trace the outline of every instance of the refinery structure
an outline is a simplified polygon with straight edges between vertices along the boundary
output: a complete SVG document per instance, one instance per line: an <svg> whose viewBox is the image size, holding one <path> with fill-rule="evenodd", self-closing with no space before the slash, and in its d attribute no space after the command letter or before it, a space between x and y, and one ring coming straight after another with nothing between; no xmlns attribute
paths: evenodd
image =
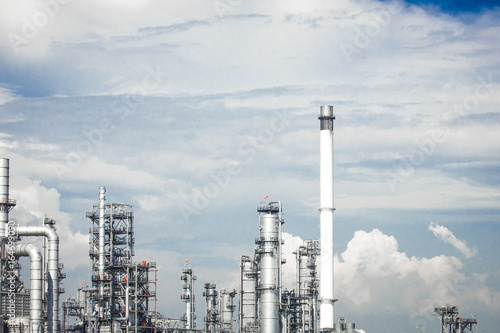
<svg viewBox="0 0 500 333"><path fill-rule="evenodd" d="M173 319L160 312L156 305L157 267L155 262L134 259L134 215L131 205L107 202L105 187L98 187L97 202L86 215L89 223L89 247L90 275L86 285L77 288L76 297L62 299L63 264L59 259L59 243L65 240L58 237L55 221L46 217L40 226L21 226L9 220L9 213L16 205L16 201L9 197L9 159L0 159L0 332L39 333L130 333L134 332L279 333L318 333L322 332L353 333L357 331L354 323L349 323L342 317L335 323L334 302L333 231L334 204L333 199L333 125L334 115L332 106L320 106L320 194L319 213L320 229L319 238L306 240L295 251L296 276L293 290L284 290L283 285L282 229L285 222L282 216L282 203L278 201L265 202L257 207L259 230L252 256L242 255L235 270L239 268L239 289L219 289L215 283L204 283L203 302L195 298L194 287L197 280L194 269L187 262L180 273L181 287L179 293L184 306L183 317ZM447 305L434 310L441 317L441 333L459 333L477 330L476 320L460 318L456 307ZM23 281L18 257L29 257L29 284ZM197 320L196 303L205 305L204 317ZM32 240L43 237L43 246Z"/></svg>

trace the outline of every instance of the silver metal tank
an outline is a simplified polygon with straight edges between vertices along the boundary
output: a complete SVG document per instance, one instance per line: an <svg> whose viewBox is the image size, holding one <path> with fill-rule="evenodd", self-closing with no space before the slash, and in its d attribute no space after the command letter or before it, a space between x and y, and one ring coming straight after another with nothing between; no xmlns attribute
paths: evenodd
<svg viewBox="0 0 500 333"><path fill-rule="evenodd" d="M27 317L16 317L6 321L9 333L30 333L30 319ZM41 333L41 329L39 332Z"/></svg>
<svg viewBox="0 0 500 333"><path fill-rule="evenodd" d="M280 224L279 215L272 213L262 213L259 218L260 222L260 236L256 243L259 245L258 252L260 256L259 261L259 281L258 285L259 295L259 320L261 333L277 333L279 330L279 264L280 258L279 253L280 245Z"/></svg>

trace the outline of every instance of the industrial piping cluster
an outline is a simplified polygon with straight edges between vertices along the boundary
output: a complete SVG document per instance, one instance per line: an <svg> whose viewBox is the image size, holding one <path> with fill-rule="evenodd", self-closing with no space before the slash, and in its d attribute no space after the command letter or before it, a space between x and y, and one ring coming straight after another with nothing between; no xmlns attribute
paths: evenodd
<svg viewBox="0 0 500 333"><path fill-rule="evenodd" d="M28 330L34 333L50 332L59 333L59 293L64 290L59 286L60 278L65 277L60 271L62 267L59 262L59 238L55 230L54 224L48 219L44 219L44 226L20 226L9 220L9 211L16 206L16 201L9 198L9 160L3 157L0 161L0 245L1 249L0 266L0 302L1 310L0 323L3 330L5 328L12 332ZM18 257L30 257L30 288L28 292L25 288L20 277L20 267ZM44 256L35 244L27 242L21 242L22 237L44 237Z"/></svg>
<svg viewBox="0 0 500 333"><path fill-rule="evenodd" d="M55 221L45 218L42 226L20 226L9 220L9 212L17 203L9 197L9 159L0 159L0 332L37 333L124 333L190 332L221 333L327 333L357 333L354 323L347 323L343 317L334 323L333 256L333 123L333 106L320 106L320 238L307 240L295 250L296 278L294 291L283 289L282 266L285 262L282 256L283 236L282 204L278 201L263 202L257 209L259 216L259 234L253 256L243 255L239 258L239 291L224 289L218 291L215 283L204 283L205 310L204 323L201 329L196 328L195 301L195 274L187 259L181 273L182 289L181 299L184 304L184 315L177 319L168 318L158 312L156 306L157 271L155 262L134 262L134 216L131 205L106 202L106 188L98 188L98 202L86 216L90 223L89 234L90 282L77 288L77 296L62 302L62 313L58 312L60 293L65 292L59 282L65 277L59 258L59 239L55 229ZM475 324L475 320L461 320L455 308L444 307L435 309L442 317L442 326L457 327L459 333ZM30 288L25 288L21 278L18 257L30 257ZM44 237L43 251L30 241L30 237ZM318 276L318 260L321 268Z"/></svg>

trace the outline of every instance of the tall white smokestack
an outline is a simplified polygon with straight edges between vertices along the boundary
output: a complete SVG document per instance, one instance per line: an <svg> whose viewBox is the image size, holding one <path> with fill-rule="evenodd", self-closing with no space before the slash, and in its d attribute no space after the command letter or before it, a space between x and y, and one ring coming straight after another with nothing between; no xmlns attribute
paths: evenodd
<svg viewBox="0 0 500 333"><path fill-rule="evenodd" d="M334 324L334 305L333 282L333 213L334 209L333 202L333 121L335 118L333 114L333 106L320 106L320 113L320 209L320 249L321 253L320 258L321 267L320 278L320 331L332 331Z"/></svg>

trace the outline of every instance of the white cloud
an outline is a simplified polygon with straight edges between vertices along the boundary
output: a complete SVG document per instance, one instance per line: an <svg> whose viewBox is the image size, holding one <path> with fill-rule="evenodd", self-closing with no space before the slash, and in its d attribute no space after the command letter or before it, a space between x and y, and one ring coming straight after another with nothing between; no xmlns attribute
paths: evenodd
<svg viewBox="0 0 500 333"><path fill-rule="evenodd" d="M358 177L364 175L366 180L362 182L357 179L344 180L340 175L337 185L337 190L336 206L340 209L377 208L388 208L415 209L423 208L427 209L462 208L466 207L473 208L494 208L500 197L500 190L487 184L475 183L463 178L452 177L436 170L415 168L408 171L407 177L393 178L392 175L397 175L396 169L390 171L373 167L361 168L353 167L348 170L348 175L354 174Z"/></svg>
<svg viewBox="0 0 500 333"><path fill-rule="evenodd" d="M358 230L348 244L346 250L334 258L335 284L335 297L352 311L358 311L362 313L379 314L385 313L394 314L421 314L432 313L433 307L451 303L461 305L471 302L473 310L485 306L497 309L500 304L495 298L499 293L488 285L489 274L474 274L470 277L461 272L464 265L457 257L440 255L429 258L409 256L399 250L398 242L394 236L386 235L376 228L369 232ZM283 266L283 280L287 289L295 289L296 265L294 251L304 242L302 238L283 231L284 247L282 256L288 260Z"/></svg>
<svg viewBox="0 0 500 333"><path fill-rule="evenodd" d="M296 287L295 283L296 279L296 255L292 253L296 251L298 247L304 245L304 241L301 237L292 235L292 234L286 232L282 232L282 238L284 242L282 249L282 258L286 259L286 263L282 267L282 273L284 288L288 288L289 290L297 288Z"/></svg>
<svg viewBox="0 0 500 333"><path fill-rule="evenodd" d="M457 296L453 287L456 282L462 282L467 279L460 271L463 265L457 258L442 255L429 258L408 257L405 253L398 251L398 241L392 236L385 235L379 229L375 229L370 232L356 231L353 238L348 244L347 249L339 256L335 256L335 295L351 309L357 308L365 313L411 313L417 309L425 310L429 304L440 303L446 304L455 300Z"/></svg>
<svg viewBox="0 0 500 333"><path fill-rule="evenodd" d="M78 232L73 232L70 227L71 218L69 214L60 210L60 195L56 189L43 186L39 180L21 179L17 176L15 177L16 185L11 185L10 196L17 201L16 207L11 211L10 215L11 219L22 225L40 225L45 217L53 218L56 222L56 231L60 240L60 259L67 269L73 269L88 264L88 235Z"/></svg>
<svg viewBox="0 0 500 333"><path fill-rule="evenodd" d="M455 235L449 229L434 222L430 222L429 227L428 225L428 230L432 231L435 236L445 242L450 244L457 249L468 258L474 257L477 253L477 248L472 248L468 247L466 242L462 240L457 239Z"/></svg>
<svg viewBox="0 0 500 333"><path fill-rule="evenodd" d="M46 24L42 23L16 55L7 36L9 32L20 34L43 9L40 2L5 1L0 1L0 41L3 82L0 89L0 123L7 124L0 135L0 153L11 158L19 180L15 188L19 204L16 218L22 223L38 223L45 213L56 218L66 244L77 243L83 263L88 261L86 237L74 230L82 214L67 215L58 203L77 205L97 198L88 190L104 184L111 192L118 187L119 198L131 199L138 214L156 234L179 234L178 202L192 202L193 189L213 181L210 176L225 169L228 161L242 162L237 147L265 127L263 114L273 110L301 111L296 120L252 158L200 215L199 219L222 222L221 211L232 219L231 232L240 234L252 216L240 207L270 192L285 203L291 216L317 217L318 183L317 106L334 102L337 118L335 123L336 207L352 214L361 208L373 209L375 215L386 210L497 209L500 192L494 181L486 183L477 174L486 175L498 164L498 82L498 11L484 12L464 21L454 16L427 12L417 6L368 0L238 2L220 17L211 1L162 2L114 1L68 2ZM356 233L346 250L336 257L337 293L353 309L406 312L433 302L471 296L475 303L495 307L497 295L488 285L492 275L464 278L461 260L446 256L427 258L410 257L399 251L396 238L377 231ZM132 93L157 63L164 74L160 83L133 109L120 102L127 115L113 124L118 128L90 148L82 130L97 127L99 118L120 113L111 104L127 99L115 93ZM387 171L400 160L407 159L419 148L415 142L428 139L430 129L456 129L421 164L392 191L387 184ZM192 232L222 245L207 252L195 238L189 251L200 259L211 255L229 261L236 248L224 245L218 227L206 224ZM292 253L303 239L285 233L285 282L290 286L296 270ZM161 263L165 269L185 256L175 247ZM221 282L230 268L198 270L203 276L214 275ZM348 62L340 48L342 42L357 47ZM481 291L476 296L457 288L455 280ZM165 285L178 281L178 271L164 273ZM69 160L69 150L88 149L77 161ZM459 104L463 111L452 121L445 116ZM477 77L491 73L492 81L486 88ZM65 98L31 98L42 94L72 96ZM380 21L384 10L390 10L385 22ZM476 171L457 177L466 168ZM449 292L446 297L438 296L441 289ZM67 190L67 196L61 201L59 194ZM162 258L162 251L156 251L153 257ZM478 90L485 98L474 99ZM232 272L226 280L233 280L237 274Z"/></svg>
<svg viewBox="0 0 500 333"><path fill-rule="evenodd" d="M15 100L16 96L12 91L11 89L7 89L2 87L0 87L0 105L2 105L10 102L14 100ZM7 122L12 121L7 117L2 117L2 122Z"/></svg>

